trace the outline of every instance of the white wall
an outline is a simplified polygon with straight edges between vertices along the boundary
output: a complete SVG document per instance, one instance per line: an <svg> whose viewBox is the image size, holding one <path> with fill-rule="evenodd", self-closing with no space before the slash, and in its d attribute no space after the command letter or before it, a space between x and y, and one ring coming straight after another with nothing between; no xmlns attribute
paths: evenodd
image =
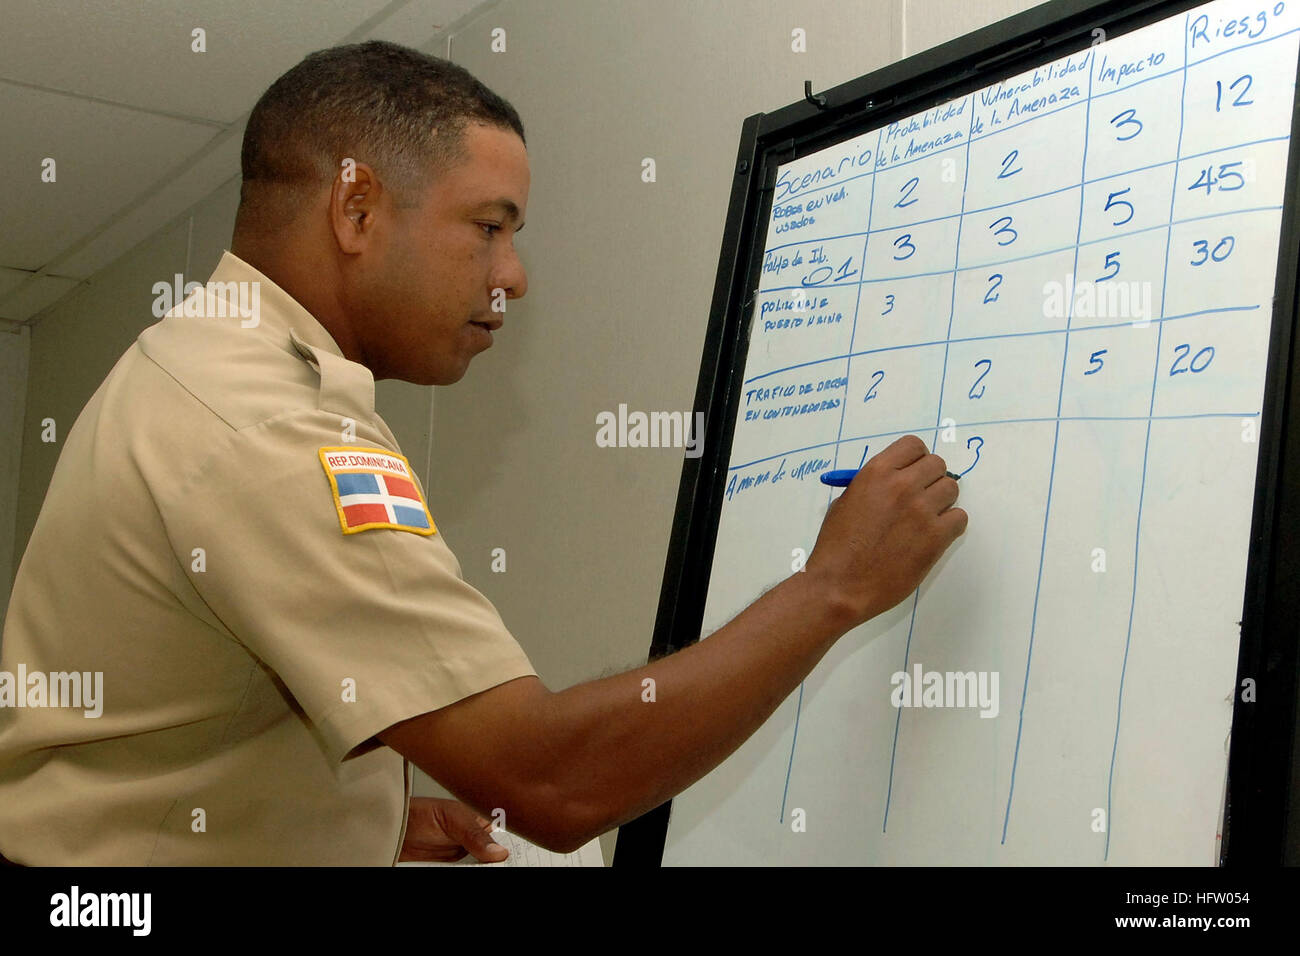
<svg viewBox="0 0 1300 956"><path fill-rule="evenodd" d="M28 366L30 350L30 330L24 327L0 331L0 476L0 623L4 620L16 565L14 552L16 510L18 499L24 409L28 382Z"/></svg>
<svg viewBox="0 0 1300 956"><path fill-rule="evenodd" d="M515 240L529 274L529 294L510 306L504 329L458 385L434 390L398 382L379 383L377 404L415 466L423 471L432 513L471 582L493 600L550 688L557 689L643 663L652 633L682 459L681 449L605 449L595 446L595 415L603 410L687 411L692 405L741 123L750 113L774 111L801 97L805 78L820 91L1032 5L1021 0L715 0L611 0L504 0L452 36L449 55L517 106L526 127L532 173L526 228ZM39 420L52 415L64 432L120 354L152 319L152 284L177 272L202 282L229 243L238 196L237 176L190 211L102 271L34 328L24 425L14 547L20 554L37 514L60 447L39 442ZM0 367L11 395L24 350L0 336ZM13 464L0 457L0 509L14 499ZM491 53L488 34L497 26L506 29L507 53ZM790 52L790 33L796 26L807 32L808 53ZM656 159L658 182L640 179L642 158ZM506 549L507 573L491 573L491 552ZM0 435L15 449L13 425L0 415ZM607 861L612 858L614 834L601 838ZM0 551L8 553L6 526L0 522ZM416 792L439 792L425 777Z"/></svg>
<svg viewBox="0 0 1300 956"><path fill-rule="evenodd" d="M552 690L644 663L657 609L682 460L681 449L596 448L595 415L604 409L687 410L692 406L742 120L755 112L771 112L801 98L806 78L818 92L965 32L1029 6L1020 2L786 0L646 3L640 1L539 3L505 2L456 34L451 56L515 105L524 120L533 175L525 228L515 239L529 273L529 293L509 310L497 342L456 386L437 390L430 497L468 578L494 601ZM491 551L499 546L508 552L508 573L490 572ZM790 53L791 29L807 31L808 54ZM640 181L642 157L656 159L657 183ZM505 28L507 53L491 53L490 33ZM613 834L601 839L607 861L613 857Z"/></svg>

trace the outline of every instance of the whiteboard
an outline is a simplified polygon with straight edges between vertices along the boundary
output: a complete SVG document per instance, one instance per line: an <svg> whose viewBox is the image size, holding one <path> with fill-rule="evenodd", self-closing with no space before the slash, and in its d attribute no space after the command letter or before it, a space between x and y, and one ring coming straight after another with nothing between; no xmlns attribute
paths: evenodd
<svg viewBox="0 0 1300 956"><path fill-rule="evenodd" d="M1221 816L1300 28L1300 4L1220 0L1168 18L790 162L777 170L701 634L704 639L800 566L837 491L817 481L823 470L857 467L903 434L918 434L957 472L969 526L910 599L844 636L770 719L723 764L672 801L664 864L1214 864Z"/></svg>

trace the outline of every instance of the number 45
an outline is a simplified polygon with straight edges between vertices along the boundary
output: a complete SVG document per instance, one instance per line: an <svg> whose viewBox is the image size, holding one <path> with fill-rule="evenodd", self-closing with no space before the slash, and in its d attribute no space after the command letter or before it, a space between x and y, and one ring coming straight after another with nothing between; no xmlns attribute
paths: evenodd
<svg viewBox="0 0 1300 956"><path fill-rule="evenodd" d="M1188 187L1188 191L1204 188L1208 196L1215 188L1219 191L1236 191L1243 187L1245 180L1242 174L1232 168L1242 166L1242 161L1219 164L1217 177L1212 166L1204 168L1195 182ZM1235 182L1235 185L1225 185L1229 182Z"/></svg>

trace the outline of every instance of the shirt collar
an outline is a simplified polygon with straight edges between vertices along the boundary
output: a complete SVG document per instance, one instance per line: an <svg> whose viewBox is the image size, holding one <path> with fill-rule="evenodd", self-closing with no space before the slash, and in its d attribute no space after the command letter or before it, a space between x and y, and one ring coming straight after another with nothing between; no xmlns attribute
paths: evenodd
<svg viewBox="0 0 1300 956"><path fill-rule="evenodd" d="M301 341L334 354L342 358L346 358L330 333L311 313L287 292L257 269L228 250L224 250L221 258L208 283L241 282L256 283L257 298L251 300L257 303L258 328L287 335L291 331ZM252 299L250 293L240 293L249 297L246 301Z"/></svg>

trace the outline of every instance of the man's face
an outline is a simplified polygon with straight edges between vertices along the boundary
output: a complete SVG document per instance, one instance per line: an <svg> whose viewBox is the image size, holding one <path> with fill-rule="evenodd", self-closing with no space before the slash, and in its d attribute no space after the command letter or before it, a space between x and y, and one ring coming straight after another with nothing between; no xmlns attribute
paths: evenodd
<svg viewBox="0 0 1300 956"><path fill-rule="evenodd" d="M473 357L491 346L493 333L475 322L498 327L508 318L506 312L492 311L493 290L500 288L505 299L519 298L525 293L527 280L512 241L525 216L530 178L524 142L513 131L471 122L464 133L465 160L437 176L414 208L389 208L391 224L377 250L381 259L374 270L368 270L356 304L365 318L357 330L365 360L377 379L394 378L426 385L447 385L460 381Z"/></svg>

